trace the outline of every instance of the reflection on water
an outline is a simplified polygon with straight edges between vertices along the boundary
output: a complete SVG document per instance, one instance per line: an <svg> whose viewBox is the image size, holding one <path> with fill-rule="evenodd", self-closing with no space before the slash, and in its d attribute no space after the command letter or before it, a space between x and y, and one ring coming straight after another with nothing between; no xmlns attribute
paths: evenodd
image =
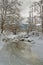
<svg viewBox="0 0 43 65"><path fill-rule="evenodd" d="M16 43L13 42L13 43L8 44L4 46L4 47L0 52L0 65L43 65L43 62L39 59L37 55L31 51L31 43L28 44L30 45L25 44L24 42L20 42Z"/></svg>

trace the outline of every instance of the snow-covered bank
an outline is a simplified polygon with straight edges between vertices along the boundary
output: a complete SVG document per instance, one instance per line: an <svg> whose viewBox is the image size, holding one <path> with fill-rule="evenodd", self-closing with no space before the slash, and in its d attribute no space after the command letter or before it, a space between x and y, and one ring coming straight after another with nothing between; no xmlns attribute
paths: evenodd
<svg viewBox="0 0 43 65"><path fill-rule="evenodd" d="M9 61L9 60L12 61L12 62L10 62L12 64L13 63L15 64L15 62L17 60L17 57L18 59L21 59L19 60L21 62L20 60L22 60L22 62L24 62L25 64L22 64L22 65L26 65L26 62L28 62L29 63L30 62L30 65L37 65L38 64L38 65L43 65L41 61L43 61L43 50L42 49L43 49L43 36L39 34L39 35L37 35L35 34L35 35L33 35L29 33L28 35L27 34L24 35L24 32L22 32L20 33L20 32L17 35L9 34L9 35L2 34L0 35L0 43L1 45L0 46L1 50L0 50L0 56L1 57L0 60L2 60L2 63L4 61L5 64L5 61L7 62L7 61ZM16 44L16 47L15 47L15 44ZM17 42L15 43L15 41ZM23 59L25 60L23 61ZM40 60L41 57L41 60ZM23 33L21 34L21 33ZM4 42L6 42L4 43ZM33 42L35 42L33 43ZM12 56L14 56L12 57ZM15 56L17 56L15 57ZM3 59L3 58L5 58ZM4 61L4 60L6 60ZM9 64L7 63L9 65ZM6 41L5 41L6 40ZM16 59L16 60L15 59ZM14 62L13 62L14 61ZM18 62L18 61L17 61Z"/></svg>
<svg viewBox="0 0 43 65"><path fill-rule="evenodd" d="M43 47L43 35L40 33L33 32L35 33L32 32L27 35L27 33L25 32L19 32L18 34L14 35L11 33L7 34L9 35L5 34L5 33L0 35L0 48L2 48L4 44L5 40L7 45L7 41L10 45L10 43L16 43L17 42L20 47L20 44L22 44L21 47L23 47L23 44L26 44L24 45L26 48L29 47L30 46L32 50L32 52L36 53L40 58L43 58L43 49L42 51ZM27 44L27 47L26 46Z"/></svg>

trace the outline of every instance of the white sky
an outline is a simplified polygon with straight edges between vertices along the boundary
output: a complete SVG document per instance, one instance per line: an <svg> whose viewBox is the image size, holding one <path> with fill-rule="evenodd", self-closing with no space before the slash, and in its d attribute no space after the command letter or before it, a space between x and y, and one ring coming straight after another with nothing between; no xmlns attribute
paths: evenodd
<svg viewBox="0 0 43 65"><path fill-rule="evenodd" d="M26 17L30 16L29 15L29 6L33 3L31 2L37 1L38 2L40 0L22 0L23 4L21 10L22 8L21 12L21 16Z"/></svg>

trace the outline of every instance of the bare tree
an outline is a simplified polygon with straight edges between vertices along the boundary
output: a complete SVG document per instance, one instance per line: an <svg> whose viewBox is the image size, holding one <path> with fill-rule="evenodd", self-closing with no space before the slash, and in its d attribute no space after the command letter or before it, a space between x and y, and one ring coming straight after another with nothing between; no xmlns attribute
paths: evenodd
<svg viewBox="0 0 43 65"><path fill-rule="evenodd" d="M32 22L34 23L35 22L35 25L36 25L36 22L38 22L38 21L36 21L37 20L36 17L38 18L39 17L41 21L42 18L40 17L43 16L41 15L41 2L39 1L39 2L33 2L33 3L30 8L31 8L31 13L32 13ZM34 16L34 13L36 13L37 12L37 14ZM39 16L38 15L39 15ZM34 20L35 20L35 21Z"/></svg>
<svg viewBox="0 0 43 65"><path fill-rule="evenodd" d="M9 21L14 22L16 22L16 24L19 22L20 18L20 7L18 7L22 5L20 3L18 0L10 0L12 1L6 0L1 0L0 3L0 7L1 15L0 13L1 17L1 33L3 33L3 27L5 23L5 22L9 23Z"/></svg>

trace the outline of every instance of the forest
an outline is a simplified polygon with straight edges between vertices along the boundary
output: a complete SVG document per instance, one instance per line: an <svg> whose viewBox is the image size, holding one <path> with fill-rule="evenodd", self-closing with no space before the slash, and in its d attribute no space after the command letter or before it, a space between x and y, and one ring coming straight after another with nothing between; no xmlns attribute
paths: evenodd
<svg viewBox="0 0 43 65"><path fill-rule="evenodd" d="M0 65L43 65L43 0L0 0Z"/></svg>

